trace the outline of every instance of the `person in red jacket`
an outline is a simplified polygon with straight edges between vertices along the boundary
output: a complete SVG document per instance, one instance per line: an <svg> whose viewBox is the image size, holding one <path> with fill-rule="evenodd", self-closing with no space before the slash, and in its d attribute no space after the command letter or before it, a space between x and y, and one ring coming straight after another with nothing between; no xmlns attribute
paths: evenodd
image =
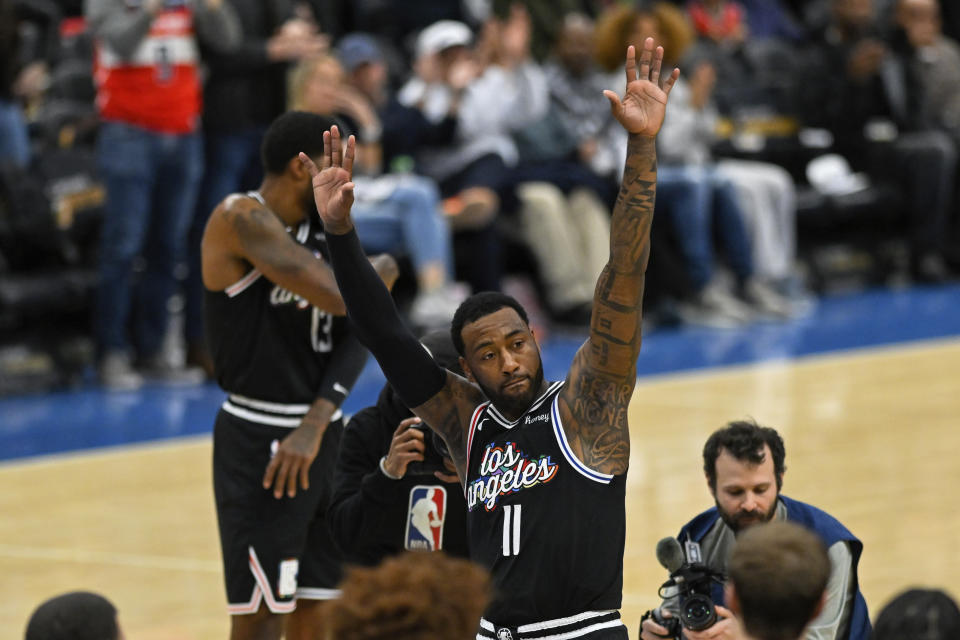
<svg viewBox="0 0 960 640"><path fill-rule="evenodd" d="M96 40L95 75L98 108L102 123L98 138L97 165L107 192L101 242L96 330L100 358L99 379L110 389L139 388L144 379L131 365L127 326L130 315L136 318L135 344L142 369L166 375L172 371L161 350L168 319L167 305L176 285L175 270L183 255L186 232L203 168L202 142L198 131L201 108L199 41L213 50L229 51L241 41L237 17L222 0L89 0L85 5L85 16ZM144 261L135 303L133 276L138 257Z"/></svg>

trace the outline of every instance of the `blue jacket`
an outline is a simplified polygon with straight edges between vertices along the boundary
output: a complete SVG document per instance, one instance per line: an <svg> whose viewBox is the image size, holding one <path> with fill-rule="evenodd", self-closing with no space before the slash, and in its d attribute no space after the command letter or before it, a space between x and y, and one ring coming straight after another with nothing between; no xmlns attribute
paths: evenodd
<svg viewBox="0 0 960 640"><path fill-rule="evenodd" d="M857 587L849 623L849 634L841 640L869 640L871 633L871 626L867 606L858 586L857 568L864 545L842 524L832 516L813 506L780 495L779 499L786 505L788 520L805 526L818 534L828 548L838 541L846 541L849 545L853 558L853 568L852 577ZM712 507L694 518L681 529L678 539L682 547L687 541L700 542L720 517L716 507ZM723 605L724 601L722 585L714 585L712 597L716 603Z"/></svg>

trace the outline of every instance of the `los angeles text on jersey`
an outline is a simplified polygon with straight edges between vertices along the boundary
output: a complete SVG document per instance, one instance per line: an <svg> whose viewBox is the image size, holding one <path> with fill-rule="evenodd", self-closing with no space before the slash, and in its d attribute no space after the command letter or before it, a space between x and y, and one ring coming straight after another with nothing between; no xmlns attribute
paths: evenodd
<svg viewBox="0 0 960 640"><path fill-rule="evenodd" d="M502 447L491 443L486 446L479 468L479 478L471 481L467 488L467 503L470 510L482 503L487 511L495 509L499 497L544 483L550 482L555 476L559 466L552 462L549 456L542 456L536 459L528 459L514 442L508 442Z"/></svg>

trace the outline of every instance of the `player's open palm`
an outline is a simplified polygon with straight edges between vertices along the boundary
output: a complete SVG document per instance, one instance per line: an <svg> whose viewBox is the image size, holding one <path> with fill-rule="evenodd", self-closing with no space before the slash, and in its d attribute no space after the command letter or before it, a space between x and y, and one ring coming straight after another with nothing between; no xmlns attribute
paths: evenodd
<svg viewBox="0 0 960 640"><path fill-rule="evenodd" d="M663 58L663 48L658 46L655 51L653 38L646 38L641 52L638 70L634 46L628 46L625 67L627 81L626 90L622 100L614 91L606 90L604 94L610 102L613 115L628 132L648 136L653 136L657 134L663 122L668 96L679 75L679 69L674 69L664 80L661 87L661 69Z"/></svg>
<svg viewBox="0 0 960 640"><path fill-rule="evenodd" d="M320 168L304 153L299 153L299 158L311 175L315 203L325 228L332 233L345 233L351 228L350 211L354 199L352 173L355 156L355 138L351 135L348 139L344 150L338 128L334 125L330 130L323 133L324 151Z"/></svg>

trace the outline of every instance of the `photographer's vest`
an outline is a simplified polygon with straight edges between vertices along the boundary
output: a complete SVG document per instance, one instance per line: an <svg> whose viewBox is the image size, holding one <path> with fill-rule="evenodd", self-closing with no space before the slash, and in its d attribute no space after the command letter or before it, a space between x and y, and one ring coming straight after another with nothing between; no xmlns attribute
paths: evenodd
<svg viewBox="0 0 960 640"><path fill-rule="evenodd" d="M831 515L813 506L780 495L779 500L787 507L787 520L800 524L815 532L822 540L827 548L840 541L848 542L853 560L851 576L857 586L849 622L849 633L839 640L869 640L871 635L871 626L866 604L858 585L857 567L864 545L842 524ZM717 508L713 507L697 516L682 528L677 538L684 548L688 541L700 543L717 522L719 518ZM724 605L724 591L722 585L715 584L710 595L717 604ZM727 567L721 567L724 572Z"/></svg>
<svg viewBox="0 0 960 640"><path fill-rule="evenodd" d="M482 621L519 628L522 639L525 628L546 621L576 617L570 626L557 626L539 635L566 633L565 638L574 638L586 632L578 627L599 625L622 626L615 611L621 606L625 523L625 474L613 476L589 469L573 454L562 428L557 400L564 382L553 382L519 419L510 422L489 401L477 407L470 422L466 484L468 543L471 559L492 572L495 596ZM494 638L502 637L495 631L482 623L482 628Z"/></svg>

